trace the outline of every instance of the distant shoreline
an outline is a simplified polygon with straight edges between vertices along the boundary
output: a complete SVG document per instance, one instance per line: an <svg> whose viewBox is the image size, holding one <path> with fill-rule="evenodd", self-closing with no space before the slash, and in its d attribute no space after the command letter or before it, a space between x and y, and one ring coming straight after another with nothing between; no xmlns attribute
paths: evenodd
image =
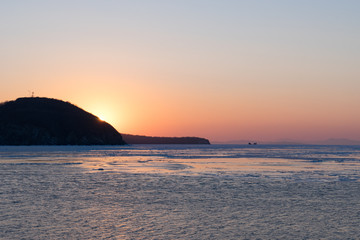
<svg viewBox="0 0 360 240"><path fill-rule="evenodd" d="M127 144L204 144L209 145L211 144L209 140L204 138L196 137L156 137L152 136L134 135L121 133L122 136L124 140Z"/></svg>
<svg viewBox="0 0 360 240"><path fill-rule="evenodd" d="M259 141L258 140L257 145L350 145L348 146L355 145L360 145L360 141L356 140L348 139L337 139L333 138L335 139L330 139L315 141L305 141L303 142L294 140L276 141L265 141L263 142ZM213 144L236 145L248 145L249 141L251 143L254 141L238 140L235 140L231 141L215 141L211 143Z"/></svg>

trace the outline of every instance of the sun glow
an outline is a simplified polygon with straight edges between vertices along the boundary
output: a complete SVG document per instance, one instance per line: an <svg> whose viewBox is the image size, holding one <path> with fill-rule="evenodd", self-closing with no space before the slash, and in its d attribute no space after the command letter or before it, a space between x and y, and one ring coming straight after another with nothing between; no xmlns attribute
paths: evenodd
<svg viewBox="0 0 360 240"><path fill-rule="evenodd" d="M87 108L89 112L96 116L101 121L107 122L111 124L115 124L113 123L116 122L116 118L113 111L112 110L108 105L101 106L95 105L96 106L91 106ZM105 106L107 107L104 107Z"/></svg>
<svg viewBox="0 0 360 240"><path fill-rule="evenodd" d="M91 112L96 116L97 116L100 121L103 121L111 124L115 124L114 123L116 120L112 113L110 111L106 111L102 110L101 112L99 111L95 112L97 111Z"/></svg>
<svg viewBox="0 0 360 240"><path fill-rule="evenodd" d="M99 120L107 122L105 121L107 121L105 117L101 115L96 116L100 119Z"/></svg>

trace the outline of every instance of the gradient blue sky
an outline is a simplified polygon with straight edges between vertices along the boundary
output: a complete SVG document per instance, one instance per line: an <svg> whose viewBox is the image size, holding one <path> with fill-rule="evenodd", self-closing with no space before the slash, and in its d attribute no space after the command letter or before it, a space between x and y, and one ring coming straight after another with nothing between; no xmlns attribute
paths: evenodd
<svg viewBox="0 0 360 240"><path fill-rule="evenodd" d="M0 101L12 100L34 91L36 96L52 97L69 101L107 120L121 132L140 134L168 136L181 136L194 135L206 137L214 141L241 139L264 141L288 138L299 140L313 140L331 138L348 138L360 140L360 23L360 1L333 1L329 0L307 1L149 1L75 1L22 1L0 1Z"/></svg>

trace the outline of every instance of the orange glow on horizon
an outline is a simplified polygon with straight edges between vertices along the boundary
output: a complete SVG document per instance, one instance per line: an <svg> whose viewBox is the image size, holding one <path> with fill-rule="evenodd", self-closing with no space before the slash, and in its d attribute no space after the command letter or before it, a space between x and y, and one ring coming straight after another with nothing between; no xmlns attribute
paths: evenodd
<svg viewBox="0 0 360 240"><path fill-rule="evenodd" d="M96 116L100 120L108 123L114 127L116 128L115 123L117 126L120 121L119 117L119 113L116 109L115 104L103 103L99 103L101 102L95 103L89 102L87 106L80 107L82 108L86 111L87 111Z"/></svg>

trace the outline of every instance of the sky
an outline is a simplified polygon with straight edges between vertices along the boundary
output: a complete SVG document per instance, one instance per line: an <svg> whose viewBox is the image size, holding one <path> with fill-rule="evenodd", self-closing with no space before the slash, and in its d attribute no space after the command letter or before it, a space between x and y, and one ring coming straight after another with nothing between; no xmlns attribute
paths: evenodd
<svg viewBox="0 0 360 240"><path fill-rule="evenodd" d="M299 1L279 0L255 0L251 1L233 0L116 0L0 0L0 102L31 96L48 97L68 101L106 120L122 133L156 136L195 136L204 137L216 142L235 140L274 141L285 139L308 141L336 138L360 139L360 0L306 0Z"/></svg>

